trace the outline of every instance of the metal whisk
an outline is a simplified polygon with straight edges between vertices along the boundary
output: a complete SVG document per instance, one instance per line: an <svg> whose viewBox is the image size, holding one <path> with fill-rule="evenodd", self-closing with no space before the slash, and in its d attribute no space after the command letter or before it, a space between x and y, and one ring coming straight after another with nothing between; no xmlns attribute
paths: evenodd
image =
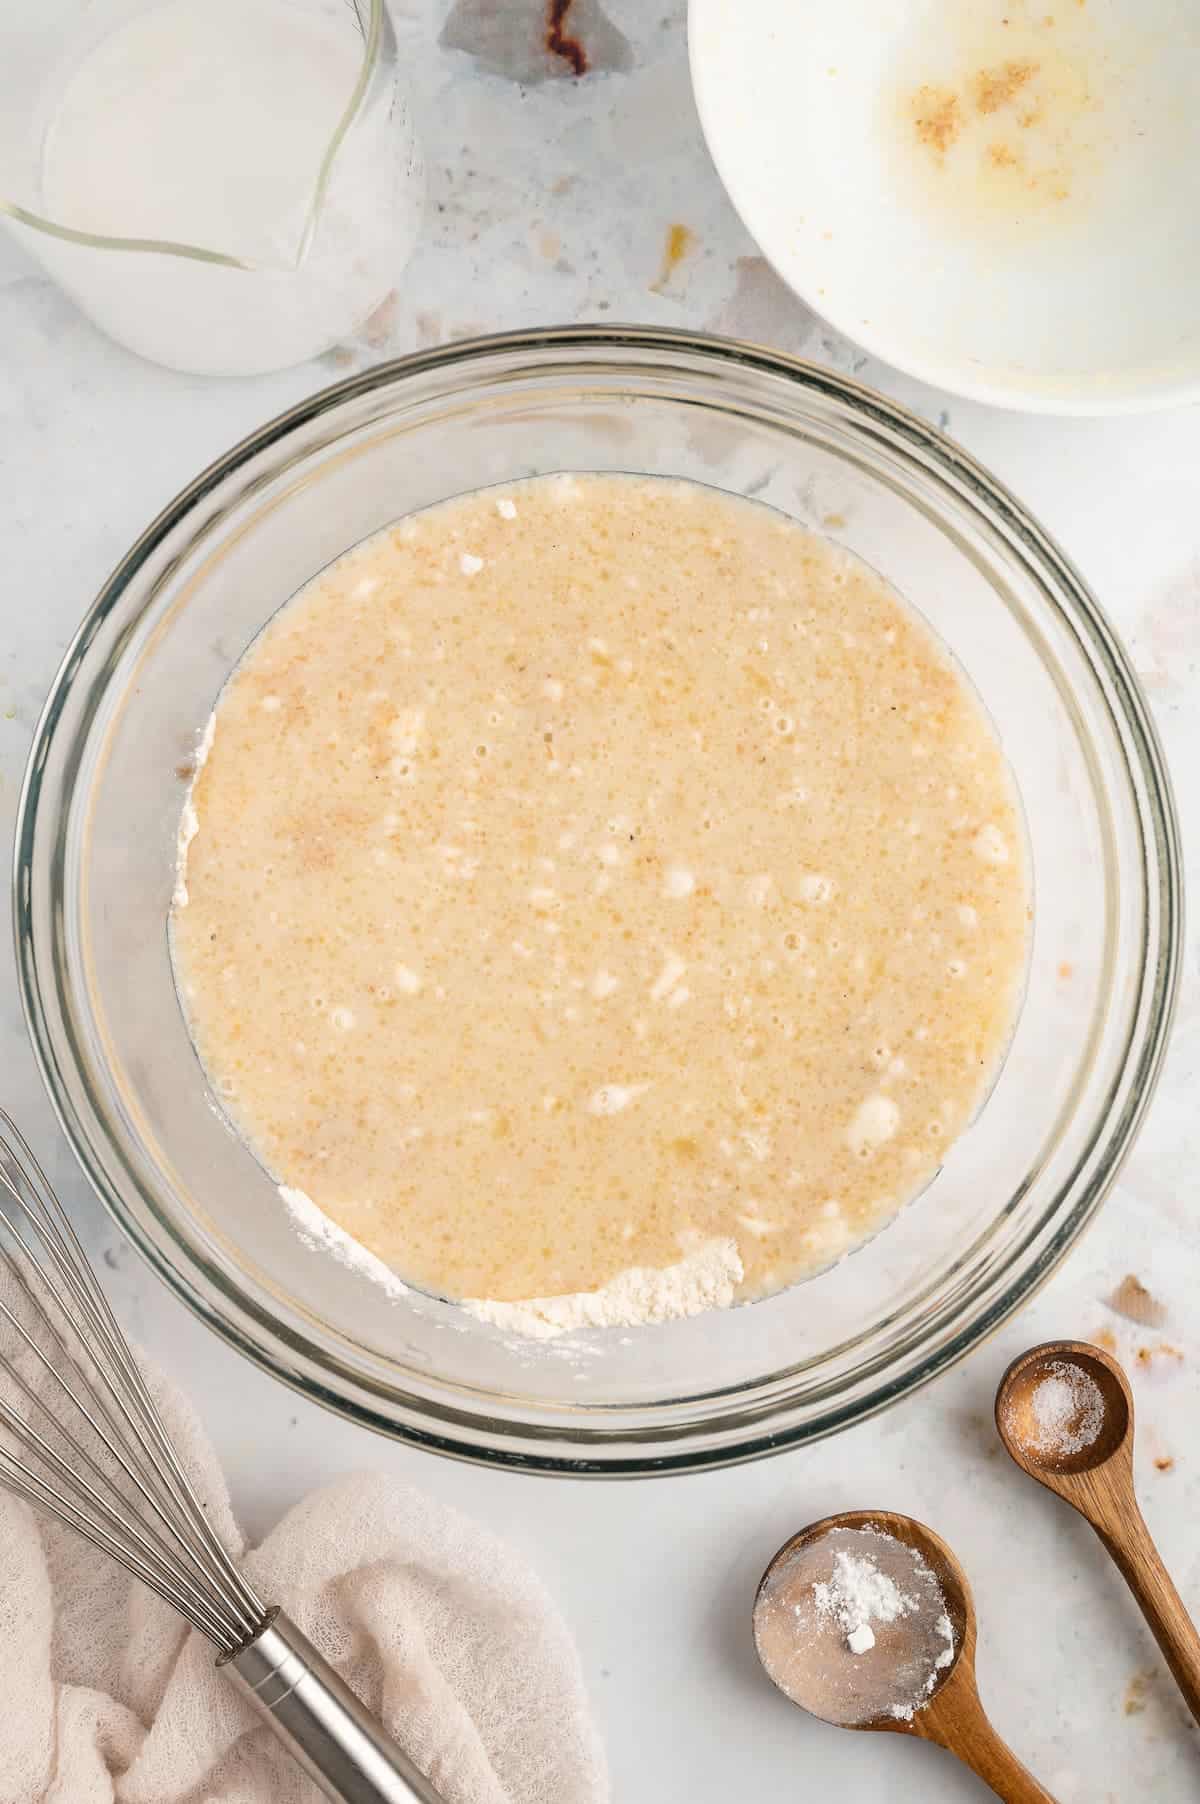
<svg viewBox="0 0 1200 1804"><path fill-rule="evenodd" d="M443 1804L439 1794L399 1750L293 1622L260 1599L217 1538L176 1453L139 1369L63 1209L24 1140L6 1113L0 1109L0 1482L110 1555L213 1642L220 1667L257 1709L317 1785L340 1804Z"/></svg>

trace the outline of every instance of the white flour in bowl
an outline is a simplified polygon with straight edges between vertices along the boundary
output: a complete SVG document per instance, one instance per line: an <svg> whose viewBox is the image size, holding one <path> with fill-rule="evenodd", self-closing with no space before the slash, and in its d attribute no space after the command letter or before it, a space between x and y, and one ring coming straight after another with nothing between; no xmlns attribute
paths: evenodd
<svg viewBox="0 0 1200 1804"><path fill-rule="evenodd" d="M715 1238L705 1242L674 1265L657 1268L630 1267L597 1290L515 1302L473 1299L463 1305L472 1315L495 1326L536 1339L550 1339L571 1331L589 1328L640 1325L693 1316L709 1309L730 1306L744 1271L735 1240Z"/></svg>

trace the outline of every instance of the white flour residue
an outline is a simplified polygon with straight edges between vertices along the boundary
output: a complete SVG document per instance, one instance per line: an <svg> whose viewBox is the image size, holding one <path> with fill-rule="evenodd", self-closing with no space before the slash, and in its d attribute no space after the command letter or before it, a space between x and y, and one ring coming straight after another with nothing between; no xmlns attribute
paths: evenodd
<svg viewBox="0 0 1200 1804"><path fill-rule="evenodd" d="M954 1629L948 1614L944 1610L938 1617L934 1627L934 1636L942 1644L933 1663L933 1667L924 1680L915 1699L896 1702L890 1706L889 1713L895 1720L912 1721L917 1711L933 1693L938 1681L938 1675L951 1665L955 1655L956 1645Z"/></svg>
<svg viewBox="0 0 1200 1804"><path fill-rule="evenodd" d="M1039 1452L1061 1455L1078 1453L1093 1445L1100 1433L1104 1419L1104 1400L1098 1385L1086 1371L1065 1361L1055 1361L1033 1389L1032 1412L1035 1429L1032 1443Z"/></svg>
<svg viewBox="0 0 1200 1804"><path fill-rule="evenodd" d="M513 1302L469 1298L463 1306L472 1315L499 1328L536 1339L551 1339L568 1332L589 1328L642 1325L692 1316L709 1309L729 1307L744 1274L735 1239L716 1237L703 1242L679 1262L664 1268L630 1267L596 1290Z"/></svg>
<svg viewBox="0 0 1200 1804"><path fill-rule="evenodd" d="M588 1110L595 1115L607 1116L619 1113L653 1087L648 1083L625 1085L613 1083L604 1085L595 1091L587 1103Z"/></svg>
<svg viewBox="0 0 1200 1804"><path fill-rule="evenodd" d="M193 797L195 782L209 755L216 730L215 710L208 718L200 733L194 757L194 770L185 799L177 832L175 878L172 902L175 908L187 907L189 898L186 877L189 848L199 829L199 820L194 806Z"/></svg>
<svg viewBox="0 0 1200 1804"><path fill-rule="evenodd" d="M921 1602L916 1596L901 1591L893 1579L881 1570L872 1555L858 1556L839 1550L835 1556L833 1572L829 1581L817 1583L812 1590L818 1616L833 1619L844 1633L849 1651L857 1655L867 1652L876 1644L871 1623L892 1623L902 1616L916 1612Z"/></svg>
<svg viewBox="0 0 1200 1804"><path fill-rule="evenodd" d="M910 1723L930 1702L954 1664L959 1639L942 1583L922 1552L873 1523L852 1529L835 1522L820 1532L799 1535L771 1562L754 1606L754 1638L767 1672L788 1697L825 1721L855 1728L895 1721Z"/></svg>
<svg viewBox="0 0 1200 1804"><path fill-rule="evenodd" d="M302 1190L280 1185L278 1190L294 1221L302 1240L313 1250L329 1253L341 1263L378 1284L393 1301L409 1294L409 1289L387 1265L338 1226Z"/></svg>
<svg viewBox="0 0 1200 1804"><path fill-rule="evenodd" d="M921 1551L876 1525L847 1527L836 1522L813 1536L801 1535L781 1551L765 1575L755 1607L755 1640L766 1670L785 1694L824 1720L852 1727L913 1720L932 1698L953 1665L959 1642L941 1580Z"/></svg>
<svg viewBox="0 0 1200 1804"><path fill-rule="evenodd" d="M189 790L183 808L177 833L175 877L172 901L176 909L188 906L189 896L186 880L188 850L199 829L199 823Z"/></svg>

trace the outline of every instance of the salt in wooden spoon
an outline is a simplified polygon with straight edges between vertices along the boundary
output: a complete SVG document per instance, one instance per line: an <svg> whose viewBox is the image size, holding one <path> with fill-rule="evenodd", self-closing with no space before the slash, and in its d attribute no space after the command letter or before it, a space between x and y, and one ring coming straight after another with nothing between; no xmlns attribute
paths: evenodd
<svg viewBox="0 0 1200 1804"><path fill-rule="evenodd" d="M1160 1558L1136 1500L1133 1475L1134 1405L1130 1384L1120 1364L1100 1348L1083 1342L1063 1341L1039 1345L1013 1362L1001 1382L996 1396L996 1424L1010 1457L1028 1474L1074 1507L1094 1528L1129 1585L1193 1716L1200 1723L1200 1636Z"/></svg>
<svg viewBox="0 0 1200 1804"><path fill-rule="evenodd" d="M936 1534L913 1519L890 1512L853 1512L820 1520L790 1539L771 1561L759 1585L753 1612L756 1648L766 1672L789 1699L822 1720L839 1727L910 1734L943 1746L970 1768L1007 1804L1054 1804L1054 1800L1020 1762L990 1724L979 1699L975 1675L976 1620L969 1584L955 1556ZM837 1625L822 1620L813 1588L830 1580L837 1552L865 1554L918 1607L891 1622L873 1622L874 1645L856 1655Z"/></svg>

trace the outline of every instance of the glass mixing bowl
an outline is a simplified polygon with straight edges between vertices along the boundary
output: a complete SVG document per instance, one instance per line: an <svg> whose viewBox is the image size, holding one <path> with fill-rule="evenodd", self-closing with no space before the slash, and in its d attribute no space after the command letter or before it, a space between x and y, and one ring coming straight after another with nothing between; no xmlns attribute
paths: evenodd
<svg viewBox="0 0 1200 1804"><path fill-rule="evenodd" d="M1146 1107L1165 1044L1179 958L1180 864L1173 810L1159 747L1125 655L1075 571L1020 505L961 451L911 415L834 373L747 346L662 331L576 328L492 338L413 356L323 391L249 438L197 478L134 546L93 605L55 681L34 745L17 826L17 932L23 998L44 1077L77 1155L113 1214L175 1291L228 1340L299 1390L374 1427L448 1453L526 1468L609 1475L698 1468L756 1456L839 1429L899 1399L978 1343L1047 1276L1098 1207ZM1010 1054L988 1103L929 1188L874 1240L825 1273L763 1302L660 1326L585 1334L566 1346L514 1340L419 1292L397 1298L300 1239L270 1180L223 1121L191 1046L172 982L166 930L178 819L197 736L227 675L268 617L321 566L395 517L471 488L560 469L638 471L689 478L761 499L848 546L919 607L961 662L995 720L1024 797L1035 878L1035 926L1027 996Z"/></svg>

